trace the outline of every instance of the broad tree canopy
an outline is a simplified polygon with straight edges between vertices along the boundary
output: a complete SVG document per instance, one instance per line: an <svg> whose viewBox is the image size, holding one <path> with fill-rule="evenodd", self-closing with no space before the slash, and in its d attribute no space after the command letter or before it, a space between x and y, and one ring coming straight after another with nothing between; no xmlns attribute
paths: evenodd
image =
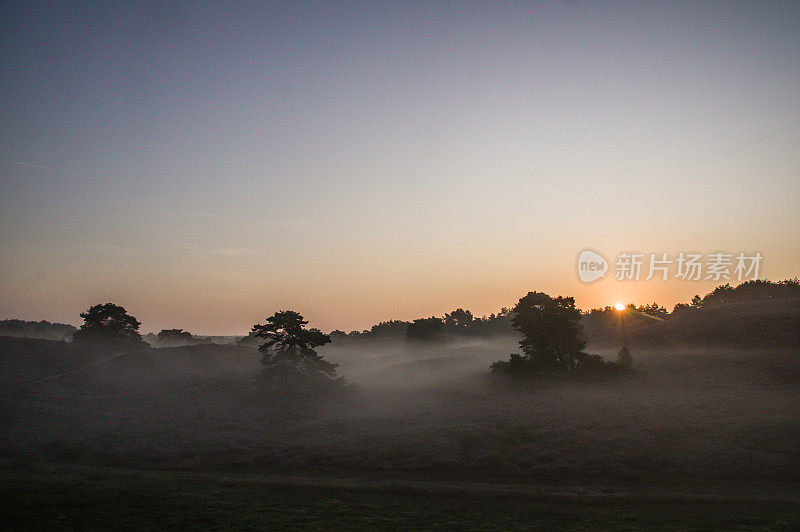
<svg viewBox="0 0 800 532"><path fill-rule="evenodd" d="M558 296L554 298L544 293L530 292L520 299L514 310L512 325L523 333L524 337L520 342L520 348L536 370L560 369L571 369L575 364L575 358L585 348L585 341L581 338L579 321L581 317L580 310L575 307L574 298Z"/></svg>
<svg viewBox="0 0 800 532"><path fill-rule="evenodd" d="M140 322L126 312L123 307L112 303L93 305L86 311L79 315L84 319L84 323L73 335L73 340L77 343L90 343L118 349L138 347L145 345L138 331Z"/></svg>

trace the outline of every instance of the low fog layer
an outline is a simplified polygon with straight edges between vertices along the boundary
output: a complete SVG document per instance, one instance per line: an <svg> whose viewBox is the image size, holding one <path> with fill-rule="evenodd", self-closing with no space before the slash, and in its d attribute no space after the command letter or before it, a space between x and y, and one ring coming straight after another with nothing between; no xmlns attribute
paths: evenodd
<svg viewBox="0 0 800 532"><path fill-rule="evenodd" d="M718 478L793 481L800 479L800 455L796 444L800 426L800 367L797 349L677 346L634 349L635 372L615 379L518 383L499 381L487 371L488 364L516 350L517 336L448 340L432 343L335 341L319 350L354 386L347 394L310 405L262 396L255 382L260 360L255 349L232 345L199 345L109 356L74 349L59 363L54 355L64 343L5 338L0 440L4 455L18 461L55 461L143 468L191 468L314 474L397 476L454 476L474 480L599 479L608 480Z"/></svg>

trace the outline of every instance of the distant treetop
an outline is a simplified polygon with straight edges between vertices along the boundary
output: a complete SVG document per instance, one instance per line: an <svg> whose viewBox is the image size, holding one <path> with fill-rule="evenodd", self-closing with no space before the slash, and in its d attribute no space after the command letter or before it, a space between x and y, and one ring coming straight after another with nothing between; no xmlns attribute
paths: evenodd
<svg viewBox="0 0 800 532"><path fill-rule="evenodd" d="M93 305L92 307L79 315L84 319L84 323L73 335L73 340L77 343L93 344L115 349L124 349L147 346L138 331L140 322L128 314L123 307L112 303Z"/></svg>
<svg viewBox="0 0 800 532"><path fill-rule="evenodd" d="M73 334L78 329L70 324L57 323L53 323L46 321L27 321L16 319L0 320L0 335L21 337L36 338L52 340L64 340L71 339Z"/></svg>

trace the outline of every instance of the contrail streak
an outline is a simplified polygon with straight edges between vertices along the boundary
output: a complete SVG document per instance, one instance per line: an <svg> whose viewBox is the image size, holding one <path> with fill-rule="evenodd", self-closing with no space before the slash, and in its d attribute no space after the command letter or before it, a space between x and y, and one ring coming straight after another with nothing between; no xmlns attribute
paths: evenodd
<svg viewBox="0 0 800 532"><path fill-rule="evenodd" d="M184 216L208 217L211 218L223 218L223 216L215 215L211 214L195 213L175 212L171 212L171 214L179 215Z"/></svg>
<svg viewBox="0 0 800 532"><path fill-rule="evenodd" d="M61 170L47 166L28 163L11 160L8 161L13 164L36 168L47 169L53 171L61 172Z"/></svg>

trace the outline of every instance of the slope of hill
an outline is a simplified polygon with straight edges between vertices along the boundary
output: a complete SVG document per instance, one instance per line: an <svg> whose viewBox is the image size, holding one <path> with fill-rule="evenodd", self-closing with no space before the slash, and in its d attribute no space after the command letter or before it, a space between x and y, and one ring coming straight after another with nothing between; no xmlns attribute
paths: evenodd
<svg viewBox="0 0 800 532"><path fill-rule="evenodd" d="M779 299L766 299L715 304L668 315L666 318L659 318L630 308L623 311L594 312L584 316L581 321L589 346L654 346L687 345L771 347L800 347L800 297L789 297Z"/></svg>

